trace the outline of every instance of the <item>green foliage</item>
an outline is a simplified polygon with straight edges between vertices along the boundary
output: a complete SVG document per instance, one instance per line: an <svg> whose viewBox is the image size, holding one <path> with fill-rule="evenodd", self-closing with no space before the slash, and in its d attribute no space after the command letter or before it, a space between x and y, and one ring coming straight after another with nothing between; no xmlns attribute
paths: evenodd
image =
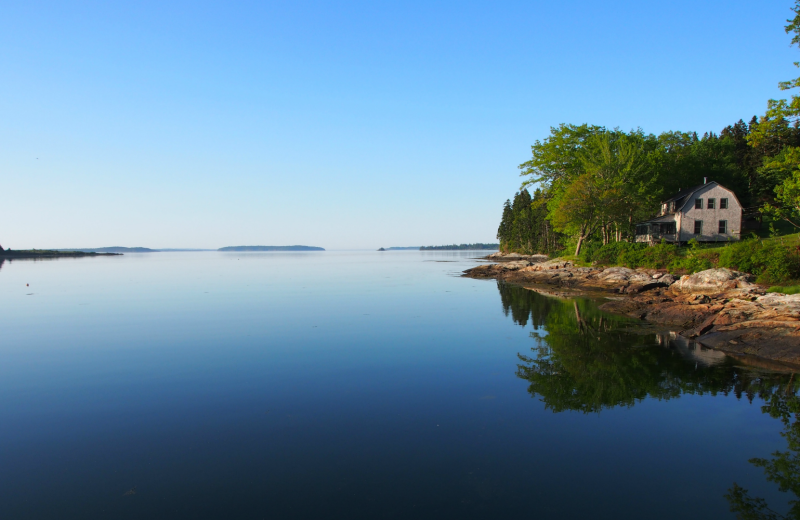
<svg viewBox="0 0 800 520"><path fill-rule="evenodd" d="M616 265L620 263L620 255L625 252L645 250L648 246L642 243L618 242L614 242L604 245L598 241L591 241L580 255L583 260L589 263L595 263L601 265Z"/></svg>
<svg viewBox="0 0 800 520"><path fill-rule="evenodd" d="M800 285L792 285L788 286L773 286L768 289L767 292L774 293L781 293L790 295L793 294L800 294Z"/></svg>
<svg viewBox="0 0 800 520"><path fill-rule="evenodd" d="M800 169L796 169L800 166L800 148L793 148L792 155L798 156L794 161L794 169L791 174L786 176L782 183L776 186L774 190L776 195L775 205L766 204L762 210L765 213L788 222L794 226L800 228Z"/></svg>
<svg viewBox="0 0 800 520"><path fill-rule="evenodd" d="M624 266L631 268L641 267L659 269L667 268L676 261L680 259L680 253L678 245L663 242L650 247L630 248L622 252L619 256L618 263Z"/></svg>
<svg viewBox="0 0 800 520"><path fill-rule="evenodd" d="M594 243L634 242L636 224L658 214L660 200L709 178L732 190L745 208L760 207L766 216L800 227L800 96L794 94L790 100L770 100L766 114L759 118L754 115L748 124L742 119L716 133L707 131L700 138L696 132L669 131L656 136L638 129L627 132L594 125L561 124L550 129L550 136L531 145L531 159L519 166L524 182L513 203L506 201L498 234L503 251L551 253L568 244L575 248L567 253L586 258L582 251L583 246L594 248ZM606 249L595 261L602 263L622 263L626 265L663 266L668 259L673 268L693 272L717 265L719 255L697 250L681 256L668 248L647 252L635 247L621 246L617 249ZM791 253L771 249L761 255L733 254L737 265L753 265L766 280L785 279L793 269ZM792 43L800 47L800 0L796 0L793 11L797 16L787 21L786 32L793 34ZM779 84L785 90L800 87L800 78ZM532 200L520 200L533 184L538 188Z"/></svg>
<svg viewBox="0 0 800 520"><path fill-rule="evenodd" d="M713 268L718 262L718 253L714 251L705 251L696 239L691 239L688 244L688 249L684 249L684 257L675 259L669 267L673 271L683 270L689 273L694 273Z"/></svg>
<svg viewBox="0 0 800 520"><path fill-rule="evenodd" d="M787 245L775 240L746 239L736 243L729 244L719 250L719 267L726 267L758 276L759 283L779 283L790 280L800 278L800 248L795 244Z"/></svg>
<svg viewBox="0 0 800 520"><path fill-rule="evenodd" d="M561 234L556 232L547 217L547 200L542 190L535 190L533 198L525 188L515 195L513 203L508 199L504 205L503 213L497 236L500 241L500 249L505 252L515 252L525 254L548 254L559 250L563 247Z"/></svg>

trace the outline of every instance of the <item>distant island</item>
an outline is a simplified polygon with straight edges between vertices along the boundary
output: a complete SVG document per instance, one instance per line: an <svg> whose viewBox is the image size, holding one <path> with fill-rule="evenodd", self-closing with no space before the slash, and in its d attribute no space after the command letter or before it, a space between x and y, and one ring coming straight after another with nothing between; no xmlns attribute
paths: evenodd
<svg viewBox="0 0 800 520"><path fill-rule="evenodd" d="M218 249L218 251L229 252L272 251L325 251L325 249L320 247L297 245L292 246L231 246Z"/></svg>
<svg viewBox="0 0 800 520"><path fill-rule="evenodd" d="M499 250L499 244L473 243L475 244L469 244L433 246L424 246L419 248L420 251L435 250Z"/></svg>
<svg viewBox="0 0 800 520"><path fill-rule="evenodd" d="M5 249L0 245L0 263L4 260L25 259L42 259L65 258L74 258L92 256L118 256L120 253L113 253L109 252L105 253L78 251L50 250L31 249L29 250L19 250Z"/></svg>
<svg viewBox="0 0 800 520"><path fill-rule="evenodd" d="M381 248L381 250L389 251L396 250L418 250L422 249L418 246L413 246L411 247L397 247Z"/></svg>
<svg viewBox="0 0 800 520"><path fill-rule="evenodd" d="M87 248L60 249L57 251L68 252L100 253L143 253L158 252L158 250L142 247L127 247L115 246L113 247Z"/></svg>

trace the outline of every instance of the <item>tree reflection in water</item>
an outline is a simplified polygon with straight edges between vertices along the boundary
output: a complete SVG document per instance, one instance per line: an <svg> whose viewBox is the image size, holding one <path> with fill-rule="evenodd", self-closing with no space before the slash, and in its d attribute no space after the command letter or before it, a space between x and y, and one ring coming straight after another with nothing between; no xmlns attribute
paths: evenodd
<svg viewBox="0 0 800 520"><path fill-rule="evenodd" d="M800 520L800 487L800 405L800 400L797 395L793 374L783 391L776 391L765 400L766 404L760 409L772 417L781 420L785 429L781 434L787 441L788 451L772 453L772 459L754 458L748 461L756 466L764 469L767 480L777 484L781 492L790 492L795 498L789 501L790 509L786 515L782 515L771 509L764 499L750 496L747 490L734 483L726 495L731 507L731 511L738 513L738 517L744 520L766 520L789 519Z"/></svg>
<svg viewBox="0 0 800 520"><path fill-rule="evenodd" d="M589 298L561 299L544 296L528 289L499 282L498 288L505 313L521 326L533 325L531 336L535 342L531 355L518 354L517 376L529 382L528 392L542 401L553 412L576 411L588 413L621 406L630 407L646 398L673 399L685 394L733 394L738 398L763 400L762 412L782 421L789 451L774 453L771 459L750 459L751 463L764 469L767 479L777 484L781 491L800 497L800 406L793 374L761 371L739 365L719 352L707 350L676 335L645 333L640 321L604 313ZM746 490L734 483L726 495L732 510L742 519L800 519L800 503L794 499L786 516L773 511L763 499L751 497Z"/></svg>

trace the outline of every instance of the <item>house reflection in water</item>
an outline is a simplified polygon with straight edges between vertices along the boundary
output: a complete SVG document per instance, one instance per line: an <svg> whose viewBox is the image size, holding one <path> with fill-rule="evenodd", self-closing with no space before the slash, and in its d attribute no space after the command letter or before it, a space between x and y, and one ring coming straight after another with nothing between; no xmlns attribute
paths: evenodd
<svg viewBox="0 0 800 520"><path fill-rule="evenodd" d="M698 366L711 367L724 363L728 356L725 353L705 347L694 341L679 335L675 332L656 333L656 340L657 344L679 353L684 359L695 362Z"/></svg>

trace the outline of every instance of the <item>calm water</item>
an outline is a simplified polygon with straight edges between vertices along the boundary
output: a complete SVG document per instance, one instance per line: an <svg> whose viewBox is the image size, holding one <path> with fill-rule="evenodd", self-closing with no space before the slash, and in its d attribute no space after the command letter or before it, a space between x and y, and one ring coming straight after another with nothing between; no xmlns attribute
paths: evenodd
<svg viewBox="0 0 800 520"><path fill-rule="evenodd" d="M177 518L366 518L610 518L735 518L726 495L735 483L784 514L798 484L788 477L784 494L751 459L759 458L780 477L799 469L791 450L782 466L773 464L773 453L800 446L794 413L798 409L792 376L749 370L720 355L633 328L631 322L600 313L590 300L556 301L517 287L457 277L479 253L412 252L237 253L161 253L90 259L3 263L0 275L0 517L12 519Z"/></svg>

